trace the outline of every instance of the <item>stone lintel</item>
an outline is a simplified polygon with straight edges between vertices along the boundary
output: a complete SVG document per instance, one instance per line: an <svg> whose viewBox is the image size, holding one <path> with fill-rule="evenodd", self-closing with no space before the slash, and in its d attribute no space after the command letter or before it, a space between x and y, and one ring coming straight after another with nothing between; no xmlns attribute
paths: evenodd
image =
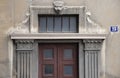
<svg viewBox="0 0 120 78"><path fill-rule="evenodd" d="M13 39L106 39L107 35L108 34L86 34L72 33L42 33L38 34L14 34L10 36L12 40ZM85 42L85 41L84 40L84 42Z"/></svg>

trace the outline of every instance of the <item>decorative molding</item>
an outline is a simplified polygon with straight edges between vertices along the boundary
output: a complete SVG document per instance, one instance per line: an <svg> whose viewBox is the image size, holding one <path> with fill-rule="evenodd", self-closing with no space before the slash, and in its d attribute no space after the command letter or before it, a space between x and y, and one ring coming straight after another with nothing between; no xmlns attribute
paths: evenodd
<svg viewBox="0 0 120 78"><path fill-rule="evenodd" d="M27 39L23 40L24 39L20 40L15 40L15 43L23 43L27 44L30 43L34 43L34 40L25 40Z"/></svg>
<svg viewBox="0 0 120 78"><path fill-rule="evenodd" d="M46 8L50 9L54 7L52 6L41 6L35 5L31 5L30 8L33 9L40 9L44 8L42 9ZM75 9L80 8L85 8L85 6L65 6L64 4L64 8L70 9L77 8ZM54 4L53 3L53 5L54 5Z"/></svg>
<svg viewBox="0 0 120 78"><path fill-rule="evenodd" d="M30 13L27 12L25 15L25 19L17 25L16 26L9 29L7 33L11 35L12 34L26 33L29 33L30 25L29 26L30 22Z"/></svg>
<svg viewBox="0 0 120 78"><path fill-rule="evenodd" d="M15 26L15 27L10 28L7 33L8 34L10 35L13 34L26 33L30 33L30 13L31 15L30 11L30 7L32 4L33 0L28 0L29 5L28 5L25 15L24 19L19 23L16 25Z"/></svg>
<svg viewBox="0 0 120 78"><path fill-rule="evenodd" d="M95 39L85 39L87 40L83 40L83 42L85 45L85 46L84 50L88 52L91 52L96 51L94 52L101 50L102 40L100 38L99 40Z"/></svg>
<svg viewBox="0 0 120 78"><path fill-rule="evenodd" d="M86 39L82 41L85 43L101 43L103 41L100 39Z"/></svg>
<svg viewBox="0 0 120 78"><path fill-rule="evenodd" d="M102 28L102 26L98 24L94 21L92 19L90 16L91 16L91 12L86 12L86 32L91 33L106 33L106 30Z"/></svg>
<svg viewBox="0 0 120 78"><path fill-rule="evenodd" d="M15 34L11 35L11 39L53 39L51 40L56 39L106 39L107 35L108 34L86 34L72 33L42 33L38 34Z"/></svg>
<svg viewBox="0 0 120 78"><path fill-rule="evenodd" d="M17 46L16 45L16 50L23 51L23 50L28 51L33 50L33 46L34 40L15 40L15 42Z"/></svg>
<svg viewBox="0 0 120 78"><path fill-rule="evenodd" d="M54 9L53 11L53 7L54 6L55 11L58 13L60 13L62 10L62 14L79 14L79 20L80 18L79 23L80 21L78 29L79 30L78 33L83 35L79 35L78 35L77 39L80 39L82 36L82 40L83 38L84 40L83 36L84 34L86 38L85 39L88 38L89 39L94 38L93 39L95 38L96 40L96 37L101 39L101 34L107 35L105 34L107 34L103 28L92 20L90 16L91 14L90 12L86 12L86 7L84 6L65 6L63 1L61 0L54 0L54 3L53 1L53 6L46 6L42 6L30 5L29 10L26 14L25 20L24 20L15 27L10 29L7 34L8 34L13 38L14 35L19 35L23 34L23 35L22 39L24 37L26 38L24 39L28 39L25 37L26 35L26 34L30 34L28 35L27 36L28 37L32 39L35 39L40 38L37 34L41 35L41 40L42 38L44 39L48 38L49 40L49 36L43 36L43 34L39 33L38 30L39 27L38 22L38 14L55 14ZM63 38L61 39L68 38L66 39L70 38L73 39L77 38L73 36L76 36L76 33L73 34L72 37L64 36L59 35L61 36L59 37L55 37L56 35L52 33L51 33L53 37L54 40L54 38L56 39ZM86 37L86 33L87 35L89 34L90 36L88 37ZM96 36L94 36L95 35L100 35L100 37ZM104 37L104 39L106 38L104 35L102 38ZM59 36L58 33L56 34ZM62 34L64 35L63 32ZM51 36L50 37L52 40ZM92 34L93 36L92 38Z"/></svg>
<svg viewBox="0 0 120 78"><path fill-rule="evenodd" d="M53 2L54 9L56 13L60 13L64 8L64 2L59 0L57 0Z"/></svg>

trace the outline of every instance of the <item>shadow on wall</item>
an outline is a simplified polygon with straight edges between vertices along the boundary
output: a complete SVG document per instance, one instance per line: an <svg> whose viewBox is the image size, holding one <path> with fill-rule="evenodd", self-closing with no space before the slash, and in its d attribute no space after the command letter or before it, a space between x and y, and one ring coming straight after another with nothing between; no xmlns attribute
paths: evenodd
<svg viewBox="0 0 120 78"><path fill-rule="evenodd" d="M105 75L106 77L104 78L120 78L120 77L118 77L106 72Z"/></svg>

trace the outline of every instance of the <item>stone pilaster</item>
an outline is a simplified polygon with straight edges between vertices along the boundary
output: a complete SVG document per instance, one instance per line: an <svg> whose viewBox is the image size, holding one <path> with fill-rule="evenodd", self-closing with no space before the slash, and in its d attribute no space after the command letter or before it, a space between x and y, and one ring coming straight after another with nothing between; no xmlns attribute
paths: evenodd
<svg viewBox="0 0 120 78"><path fill-rule="evenodd" d="M30 78L32 70L31 69L32 63L32 59L33 47L34 41L32 40L15 40L16 46L16 66L17 78Z"/></svg>
<svg viewBox="0 0 120 78"><path fill-rule="evenodd" d="M83 40L84 45L85 59L85 78L99 78L99 61L100 57L98 56L100 56L100 52L102 43L102 40L97 40L89 39L85 39L87 40Z"/></svg>

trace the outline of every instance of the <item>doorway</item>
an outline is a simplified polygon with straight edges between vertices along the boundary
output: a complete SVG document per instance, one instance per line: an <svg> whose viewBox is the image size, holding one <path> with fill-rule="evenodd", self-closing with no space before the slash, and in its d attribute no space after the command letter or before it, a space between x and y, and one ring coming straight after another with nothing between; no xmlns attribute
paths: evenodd
<svg viewBox="0 0 120 78"><path fill-rule="evenodd" d="M38 71L39 78L78 78L78 55L77 44L73 44L73 43L71 44L40 44L39 47L39 63L38 67L39 69L39 73Z"/></svg>

